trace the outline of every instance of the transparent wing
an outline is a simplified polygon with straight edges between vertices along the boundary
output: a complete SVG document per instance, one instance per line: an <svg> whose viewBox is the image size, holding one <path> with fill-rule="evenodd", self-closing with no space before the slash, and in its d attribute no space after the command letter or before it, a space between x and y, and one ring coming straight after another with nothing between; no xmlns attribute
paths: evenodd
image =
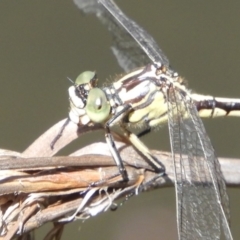
<svg viewBox="0 0 240 240"><path fill-rule="evenodd" d="M208 137L202 122L198 115L196 108L190 98L185 94L170 88L168 96L169 118L169 128L173 158L173 162L175 170L175 185L177 200L177 216L179 239L219 239L223 231L226 239L232 239L231 233L229 227L228 221L230 216L229 211L228 197L223 176L220 167L218 160L215 155L214 150Z"/></svg>
<svg viewBox="0 0 240 240"><path fill-rule="evenodd" d="M145 65L151 61L169 66L169 61L152 37L143 29L125 15L112 1L108 0L74 0L75 4L85 13L94 13L107 28L113 37L113 45L111 48L120 66L127 72L135 68Z"/></svg>

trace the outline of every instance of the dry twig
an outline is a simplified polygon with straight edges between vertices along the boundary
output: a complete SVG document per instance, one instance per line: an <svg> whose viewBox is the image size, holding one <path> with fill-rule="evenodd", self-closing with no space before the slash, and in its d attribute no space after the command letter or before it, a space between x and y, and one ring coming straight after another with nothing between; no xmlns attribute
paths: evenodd
<svg viewBox="0 0 240 240"><path fill-rule="evenodd" d="M76 125L70 122L63 131L63 135L56 144L53 150L50 148L51 140L56 136L65 119L55 125L41 136L27 149L22 154L5 150L0 150L0 165L1 177L0 198L1 210L0 214L1 226L1 236L5 239L9 239L26 234L44 224L51 221L54 222L54 228L47 234L46 239L60 239L64 224L77 219L85 219L103 212L112 207L116 207L114 201L122 197L128 198L145 190L173 185L174 177L171 158L171 154L162 152L154 151L155 156L166 166L166 176L159 178L157 174L149 167L138 153L131 147L123 143L118 143L117 146L126 165L129 178L129 182L122 182L122 179L105 143L96 143L88 146L68 156L60 157L54 156L57 152L79 136L86 132L101 129L101 126L97 125L93 127L82 127L78 129ZM240 167L239 160L231 159L220 159L220 162L227 185L240 186Z"/></svg>

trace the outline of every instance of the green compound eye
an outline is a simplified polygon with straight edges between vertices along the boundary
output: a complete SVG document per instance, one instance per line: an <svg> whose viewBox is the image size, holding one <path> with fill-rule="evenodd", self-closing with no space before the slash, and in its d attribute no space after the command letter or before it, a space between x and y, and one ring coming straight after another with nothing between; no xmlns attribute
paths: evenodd
<svg viewBox="0 0 240 240"><path fill-rule="evenodd" d="M90 90L87 101L86 108L86 112L88 116L91 120L92 121L96 123L101 123L105 121L109 116L111 107L107 100L105 93L99 88L94 88Z"/></svg>
<svg viewBox="0 0 240 240"><path fill-rule="evenodd" d="M96 77L96 73L91 71L86 71L82 73L76 78L75 83L77 85L85 84L88 83Z"/></svg>

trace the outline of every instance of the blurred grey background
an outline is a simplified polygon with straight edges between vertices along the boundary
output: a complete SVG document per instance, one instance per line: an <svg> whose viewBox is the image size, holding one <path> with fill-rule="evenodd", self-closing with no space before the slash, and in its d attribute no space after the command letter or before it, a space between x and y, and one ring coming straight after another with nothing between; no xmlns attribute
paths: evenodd
<svg viewBox="0 0 240 240"><path fill-rule="evenodd" d="M107 32L94 16L84 16L71 1L57 0L59 1L0 0L0 107L0 148L22 151L35 139L48 128L61 119L67 117L68 111L68 99L67 90L70 84L66 77L75 79L80 72L87 70L96 70L102 84L108 77L122 72L112 55L110 49L111 39ZM189 87L198 93L211 94L224 97L240 97L240 35L239 18L240 2L219 1L215 0L210 1L134 0L119 0L118 3L125 12L142 26L153 36L170 60L173 67L184 77L188 80ZM132 198L115 212L109 212L83 222L79 221L70 224L65 228L64 239L177 239L175 212L175 203L174 188L161 189ZM240 119L228 118L204 121L209 135L219 156L240 158L239 134ZM234 238L239 240L240 234L239 224L240 216L240 210L239 206L240 190L229 188L232 218L232 229ZM153 148L169 150L169 139L166 126L159 131L143 139L147 144ZM95 141L103 140L102 132L97 135L88 135L85 142L80 138L61 154L66 154L70 151ZM42 239L43 234L51 227L46 226L37 231L38 239Z"/></svg>

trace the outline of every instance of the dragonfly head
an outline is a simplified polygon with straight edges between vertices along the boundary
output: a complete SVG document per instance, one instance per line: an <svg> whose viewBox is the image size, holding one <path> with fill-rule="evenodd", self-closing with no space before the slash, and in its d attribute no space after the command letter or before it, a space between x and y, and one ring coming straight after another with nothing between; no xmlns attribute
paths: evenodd
<svg viewBox="0 0 240 240"><path fill-rule="evenodd" d="M85 125L89 123L89 122L98 123L104 122L109 116L111 108L106 96L104 92L99 88L97 88L97 81L98 81L97 77L96 72L89 71L85 71L78 76L76 80L74 85L69 88L68 93L69 91L70 108L69 117L74 123L79 124Z"/></svg>

